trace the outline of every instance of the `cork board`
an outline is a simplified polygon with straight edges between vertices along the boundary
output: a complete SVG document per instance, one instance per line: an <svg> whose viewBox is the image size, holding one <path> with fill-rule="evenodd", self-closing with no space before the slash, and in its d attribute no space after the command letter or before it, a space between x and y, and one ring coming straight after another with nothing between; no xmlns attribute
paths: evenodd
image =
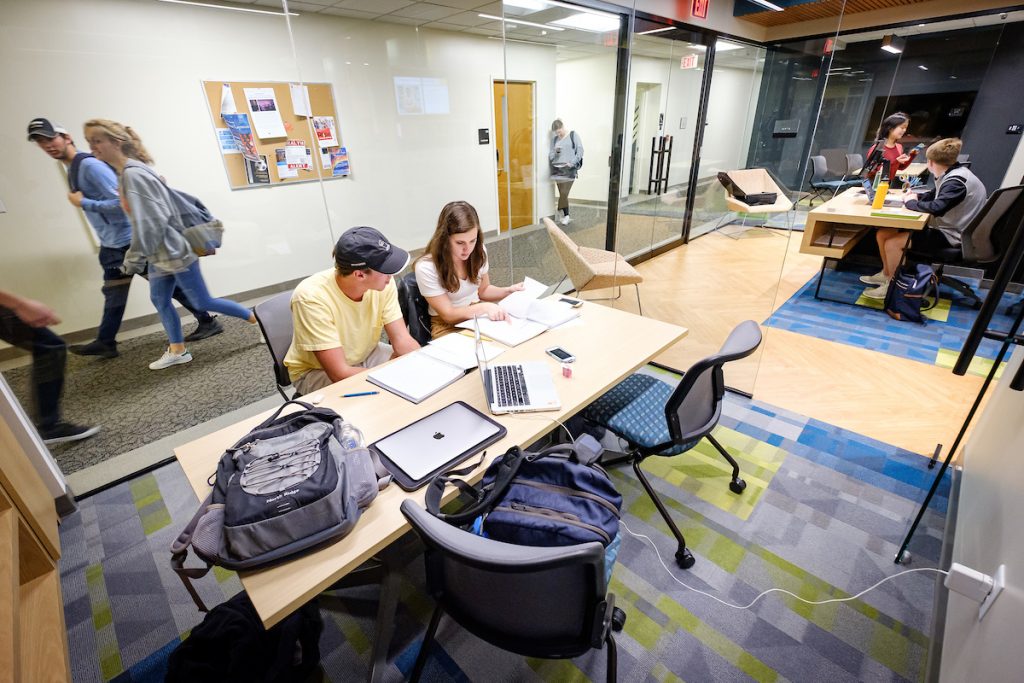
<svg viewBox="0 0 1024 683"><path fill-rule="evenodd" d="M244 189L340 178L348 176L347 156L344 157L344 173L340 175L335 170L342 158L337 151L344 148L331 83L306 83L311 117L295 114L289 82L253 82L203 81L202 85L215 133L215 144L222 157L231 189ZM220 114L222 95L225 85L229 86L237 114L245 114L252 132L252 140L257 154L266 161L266 169L259 163L250 165L242 153L224 153L221 137L229 127ZM249 110L245 92L246 88L272 89L285 134L281 136L261 138ZM295 149L309 149L309 168L298 167L286 170L287 166L279 167L279 150L283 150L294 140L305 143ZM335 144L328 146L328 154L322 154L312 117L329 117L333 118ZM332 160L330 149L336 152Z"/></svg>

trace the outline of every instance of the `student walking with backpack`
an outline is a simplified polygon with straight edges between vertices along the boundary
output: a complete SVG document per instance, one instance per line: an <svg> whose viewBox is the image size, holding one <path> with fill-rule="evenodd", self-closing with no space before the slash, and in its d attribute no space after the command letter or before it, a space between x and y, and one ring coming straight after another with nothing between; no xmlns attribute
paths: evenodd
<svg viewBox="0 0 1024 683"><path fill-rule="evenodd" d="M239 318L255 324L255 316L250 310L231 300L211 297L201 273L198 257L182 234L184 227L168 189L158 174L147 165L153 163L140 138L131 128L110 120L93 119L85 123L85 136L95 157L113 167L120 177L122 204L132 224L132 240L123 260L122 271L127 274L149 272L150 297L159 314L170 344L162 357L149 365L150 369L157 370L190 362L193 357L185 347L180 318L172 303L172 293L179 286L192 302L205 309Z"/></svg>
<svg viewBox="0 0 1024 683"><path fill-rule="evenodd" d="M567 225L570 221L568 197L571 188L583 163L583 146L578 134L574 131L567 131L561 119L555 119L551 126L552 135L549 156L549 162L551 170L551 179L555 182L558 192L558 201L557 208L562 214L560 221L561 225Z"/></svg>
<svg viewBox="0 0 1024 683"><path fill-rule="evenodd" d="M69 189L68 198L73 205L82 209L100 241L99 261L103 272L102 292L104 297L104 309L95 340L86 344L72 345L68 349L77 355L113 358L118 355L116 337L123 318L133 277L122 273L120 269L131 240L131 225L121 206L116 175L112 168L90 154L78 151L70 135L65 128L44 118L35 118L28 124L28 139L37 144L44 153L62 163L67 169ZM197 328L187 337L187 341L196 341L220 333L223 327L208 313L195 308L182 291L176 287L173 297L194 314L199 324Z"/></svg>

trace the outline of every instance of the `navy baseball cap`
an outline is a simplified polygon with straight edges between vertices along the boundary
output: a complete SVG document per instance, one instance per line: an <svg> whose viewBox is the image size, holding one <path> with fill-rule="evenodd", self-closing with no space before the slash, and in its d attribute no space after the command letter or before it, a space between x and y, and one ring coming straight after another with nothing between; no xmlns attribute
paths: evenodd
<svg viewBox="0 0 1024 683"><path fill-rule="evenodd" d="M396 274L405 268L409 261L409 252L391 244L383 234L372 227L361 226L351 228L341 235L336 244L334 254L336 263L356 269L367 268L388 275Z"/></svg>
<svg viewBox="0 0 1024 683"><path fill-rule="evenodd" d="M51 139L63 134L68 136L68 132L62 125L51 123L48 119L42 118L35 118L28 124L27 133L27 139L33 142L36 136L41 136Z"/></svg>

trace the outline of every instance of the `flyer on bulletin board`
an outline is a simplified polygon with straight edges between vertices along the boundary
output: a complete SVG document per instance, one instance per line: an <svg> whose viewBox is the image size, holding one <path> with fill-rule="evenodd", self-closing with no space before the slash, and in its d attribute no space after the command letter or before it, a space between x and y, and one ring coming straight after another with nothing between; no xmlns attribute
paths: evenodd
<svg viewBox="0 0 1024 683"><path fill-rule="evenodd" d="M339 177L348 176L350 173L350 165L346 147L339 148L332 148L330 153L331 155L332 177Z"/></svg>
<svg viewBox="0 0 1024 683"><path fill-rule="evenodd" d="M288 164L286 150L285 148L277 148L275 151L277 174L279 179L293 178L298 176L298 172L295 168L290 168Z"/></svg>
<svg viewBox="0 0 1024 683"><path fill-rule="evenodd" d="M223 114L222 118L227 125L235 142L236 147L238 148L247 160L257 161L259 157L247 115L237 114Z"/></svg>
<svg viewBox="0 0 1024 683"><path fill-rule="evenodd" d="M286 137L286 130L278 106L275 93L273 87L247 88L243 89L257 136L262 139Z"/></svg>
<svg viewBox="0 0 1024 683"><path fill-rule="evenodd" d="M338 142L336 132L334 118L330 116L314 116L312 119L314 130L317 138L317 142L320 147L326 147L337 146Z"/></svg>
<svg viewBox="0 0 1024 683"><path fill-rule="evenodd" d="M311 150L305 146L304 140L288 140L284 149L285 153L285 160L288 168L292 169L311 170L312 165Z"/></svg>
<svg viewBox="0 0 1024 683"><path fill-rule="evenodd" d="M266 156L261 155L256 162L248 159L245 160L248 184L270 184L271 181Z"/></svg>

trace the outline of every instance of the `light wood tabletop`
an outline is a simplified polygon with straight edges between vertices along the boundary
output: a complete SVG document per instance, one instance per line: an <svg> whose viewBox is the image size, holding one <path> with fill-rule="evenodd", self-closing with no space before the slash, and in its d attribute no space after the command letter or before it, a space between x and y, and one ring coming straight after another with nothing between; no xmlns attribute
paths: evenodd
<svg viewBox="0 0 1024 683"><path fill-rule="evenodd" d="M808 212L800 252L835 258L843 258L871 228L887 227L900 229L919 230L925 228L930 215L916 212L911 217L875 216L862 188L850 188L814 209ZM893 190L887 197L891 199L899 198L903 193Z"/></svg>
<svg viewBox="0 0 1024 683"><path fill-rule="evenodd" d="M495 417L509 430L505 438L488 448L487 463L514 445L525 446L534 441L583 408L650 359L687 335L687 329L590 302L583 304L579 320L549 331L501 354L495 363L544 359L549 365L563 406L562 410ZM409 527L399 508L407 497L423 503L424 489L408 494L393 483L365 510L353 532L336 543L271 568L240 573L241 581L267 629L400 537ZM362 430L368 444L459 399L487 414L479 373L475 371L417 405L381 389L380 394L342 399L341 394L379 389L365 380L365 372L325 388L321 405L335 410ZM175 449L175 454L200 501L205 498L211 487L207 482L224 450L268 416L269 412L238 423ZM576 356L571 378L563 377L559 363L544 353L544 348L559 344ZM486 467L478 467L470 479L478 480ZM269 366L252 371L271 371Z"/></svg>

